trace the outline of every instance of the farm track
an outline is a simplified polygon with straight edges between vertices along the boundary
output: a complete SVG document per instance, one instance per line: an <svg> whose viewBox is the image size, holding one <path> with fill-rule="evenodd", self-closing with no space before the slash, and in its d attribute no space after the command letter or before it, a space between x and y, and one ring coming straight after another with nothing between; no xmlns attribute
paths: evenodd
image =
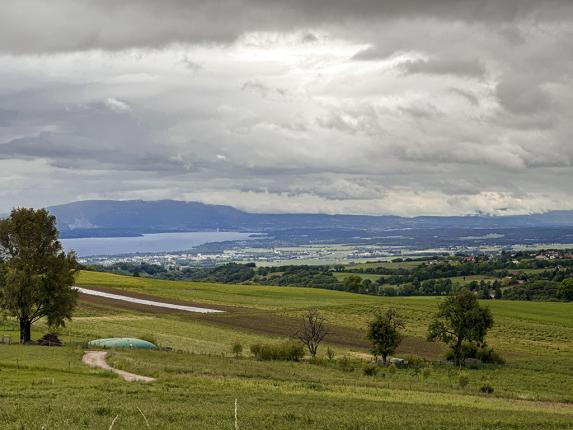
<svg viewBox="0 0 573 430"><path fill-rule="evenodd" d="M244 307L208 304L209 308L220 310L225 312L213 314L198 314L161 307L116 300L105 297L80 294L81 300L90 303L114 307L132 311L157 314L171 314L183 318L204 321L212 324L274 336L286 337L293 336L300 327L300 319L278 314L274 312L255 309ZM369 345L364 331L342 326L330 325L326 341L339 346L361 349L367 349ZM398 349L398 353L407 354L416 354L428 359L438 359L442 356L444 351L441 345L413 337L406 337ZM95 287L89 286L89 289L115 294L146 300L189 306L205 306L205 304L153 296L136 292L127 291L104 287Z"/></svg>
<svg viewBox="0 0 573 430"><path fill-rule="evenodd" d="M98 368L112 372L123 378L125 380L129 382L152 382L157 379L153 378L135 374L129 372L114 368L109 365L106 360L107 352L105 351L86 351L82 358L82 362L91 367Z"/></svg>

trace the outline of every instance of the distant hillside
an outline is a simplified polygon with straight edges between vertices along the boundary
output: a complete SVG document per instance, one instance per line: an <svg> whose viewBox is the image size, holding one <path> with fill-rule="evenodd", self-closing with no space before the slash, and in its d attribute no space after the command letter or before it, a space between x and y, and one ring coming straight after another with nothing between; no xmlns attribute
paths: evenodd
<svg viewBox="0 0 573 430"><path fill-rule="evenodd" d="M71 203L48 208L57 218L63 237L86 236L120 236L156 232L213 230L260 231L300 229L337 229L370 231L375 232L406 228L421 229L452 229L456 228L471 229L541 227L573 227L573 211L555 211L542 214L511 216L461 216L447 217L425 216L412 218L393 216L333 215L319 214L258 214L245 212L228 206L168 200L156 201L124 201L92 200Z"/></svg>
<svg viewBox="0 0 573 430"><path fill-rule="evenodd" d="M310 214L256 214L246 212L227 206L167 200L157 201L91 201L76 202L48 208L58 219L59 229L68 235L84 235L91 231L89 234L100 235L103 231L120 235L136 232L153 232L215 230L263 231L280 229L307 228L383 229L394 226L402 226L401 220L408 224L407 218L388 216L373 217L368 216Z"/></svg>
<svg viewBox="0 0 573 430"><path fill-rule="evenodd" d="M195 230L219 228L230 228L236 225L245 223L248 214L227 206L206 205L199 203L164 200L160 201L101 201L91 200L50 207L49 210L57 217L59 226L63 230L92 229L145 229L169 231L173 230L177 231L190 229Z"/></svg>

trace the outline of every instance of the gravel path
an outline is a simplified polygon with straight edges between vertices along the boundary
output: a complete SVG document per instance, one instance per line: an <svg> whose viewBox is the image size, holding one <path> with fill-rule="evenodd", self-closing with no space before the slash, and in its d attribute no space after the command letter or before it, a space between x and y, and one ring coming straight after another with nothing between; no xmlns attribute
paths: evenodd
<svg viewBox="0 0 573 430"><path fill-rule="evenodd" d="M91 367L100 368L105 370L110 371L120 376L127 381L131 382L135 381L144 382L151 382L157 380L153 378L135 374L121 370L113 368L106 361L107 351L86 351L81 361Z"/></svg>
<svg viewBox="0 0 573 430"><path fill-rule="evenodd" d="M190 312L199 313L220 313L225 311L213 309L191 306L149 300L111 293L95 290L79 287L73 287L79 292L83 294L107 298L109 299L129 302L144 305Z"/></svg>

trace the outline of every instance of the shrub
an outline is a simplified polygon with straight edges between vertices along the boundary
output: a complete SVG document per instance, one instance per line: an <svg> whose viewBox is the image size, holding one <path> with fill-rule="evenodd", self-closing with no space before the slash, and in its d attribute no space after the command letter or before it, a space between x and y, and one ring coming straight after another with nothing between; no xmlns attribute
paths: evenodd
<svg viewBox="0 0 573 430"><path fill-rule="evenodd" d="M379 367L375 364L367 364L362 370L364 375L369 376L376 376L379 370Z"/></svg>
<svg viewBox="0 0 573 430"><path fill-rule="evenodd" d="M262 344L259 349L255 354L255 358L259 360L267 361L272 360L277 360L279 356L278 347L274 345Z"/></svg>
<svg viewBox="0 0 573 430"><path fill-rule="evenodd" d="M241 343L239 342L235 342L232 346L231 350L232 352L235 356L237 358L241 357L243 351L243 347Z"/></svg>
<svg viewBox="0 0 573 430"><path fill-rule="evenodd" d="M563 280L557 290L557 297L563 300L568 302L573 301L573 279L569 278Z"/></svg>
<svg viewBox="0 0 573 430"><path fill-rule="evenodd" d="M335 351L330 347L328 347L326 351L326 355L329 361L335 360L334 359L336 355Z"/></svg>
<svg viewBox="0 0 573 430"><path fill-rule="evenodd" d="M478 346L474 343L468 342L464 342L462 346L462 356L465 358L477 358L478 350Z"/></svg>
<svg viewBox="0 0 573 430"><path fill-rule="evenodd" d="M56 333L48 333L42 337L38 342L39 345L48 346L62 346L63 342L61 341Z"/></svg>
<svg viewBox="0 0 573 430"><path fill-rule="evenodd" d="M311 357L309 362L312 364L319 365L324 365L325 362L323 358L316 356L315 357Z"/></svg>
<svg viewBox="0 0 573 430"><path fill-rule="evenodd" d="M300 361L304 356L304 350L303 345L297 342L289 341L280 344L256 344L251 346L251 351L254 355L256 359L266 361L272 360L295 361Z"/></svg>
<svg viewBox="0 0 573 430"><path fill-rule="evenodd" d="M281 354L280 347L275 345L263 344L259 353L258 359L266 361L273 360L279 360Z"/></svg>
<svg viewBox="0 0 573 430"><path fill-rule="evenodd" d="M395 374L397 370L397 366L396 368L395 364L391 363L388 367L388 370L391 375Z"/></svg>
<svg viewBox="0 0 573 430"><path fill-rule="evenodd" d="M492 347L484 346L480 348L474 343L465 342L462 346L462 357L465 359L475 359L479 360L483 363L494 364L505 364L505 361ZM446 360L453 360L453 353L451 350L446 353Z"/></svg>
<svg viewBox="0 0 573 430"><path fill-rule="evenodd" d="M344 356L338 362L339 368L343 371L347 372L351 372L354 370L354 366L353 366L351 361L348 357Z"/></svg>
<svg viewBox="0 0 573 430"><path fill-rule="evenodd" d="M304 349L302 344L298 342L290 341L281 345L281 353L282 351L281 358L290 361L300 361L304 356Z"/></svg>
<svg viewBox="0 0 573 430"><path fill-rule="evenodd" d="M461 352L461 356L464 358L477 358L478 348L476 344L471 342L463 342ZM454 358L454 353L451 349L447 351L445 356L447 360L453 360Z"/></svg>
<svg viewBox="0 0 573 430"><path fill-rule="evenodd" d="M459 378L458 383L461 388L465 388L469 383L469 379L468 377L464 375L460 375Z"/></svg>
<svg viewBox="0 0 573 430"><path fill-rule="evenodd" d="M407 361L407 367L412 369L416 372L419 372L426 365L426 361L422 358L416 355L406 355L402 358Z"/></svg>
<svg viewBox="0 0 573 430"><path fill-rule="evenodd" d="M484 363L501 364L505 364L505 360L496 352L490 347L484 347L479 349L477 353L477 358Z"/></svg>
<svg viewBox="0 0 573 430"><path fill-rule="evenodd" d="M383 295L386 296L395 296L398 294L398 290L394 287L390 286L387 286L383 288Z"/></svg>
<svg viewBox="0 0 573 430"><path fill-rule="evenodd" d="M262 344L258 343L250 346L250 352L256 357L258 357L262 348Z"/></svg>
<svg viewBox="0 0 573 430"><path fill-rule="evenodd" d="M423 369L422 375L424 379L426 379L430 377L432 372L430 368L428 367L427 367Z"/></svg>
<svg viewBox="0 0 573 430"><path fill-rule="evenodd" d="M491 385L487 384L486 384L481 387L480 388L480 392L487 394L490 394L494 392L494 389Z"/></svg>

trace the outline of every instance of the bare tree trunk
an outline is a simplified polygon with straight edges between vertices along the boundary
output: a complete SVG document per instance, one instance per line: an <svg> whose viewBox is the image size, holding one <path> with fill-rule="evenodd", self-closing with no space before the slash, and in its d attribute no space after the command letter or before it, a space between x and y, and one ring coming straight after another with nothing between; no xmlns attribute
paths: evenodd
<svg viewBox="0 0 573 430"><path fill-rule="evenodd" d="M309 344L309 351L313 359L316 357L318 345L314 343L310 343L312 344Z"/></svg>
<svg viewBox="0 0 573 430"><path fill-rule="evenodd" d="M30 342L31 338L31 322L28 318L24 317L23 317L21 318L20 319L20 343L23 344Z"/></svg>
<svg viewBox="0 0 573 430"><path fill-rule="evenodd" d="M454 364L459 367L462 363L462 341L463 340L459 339L454 347Z"/></svg>

